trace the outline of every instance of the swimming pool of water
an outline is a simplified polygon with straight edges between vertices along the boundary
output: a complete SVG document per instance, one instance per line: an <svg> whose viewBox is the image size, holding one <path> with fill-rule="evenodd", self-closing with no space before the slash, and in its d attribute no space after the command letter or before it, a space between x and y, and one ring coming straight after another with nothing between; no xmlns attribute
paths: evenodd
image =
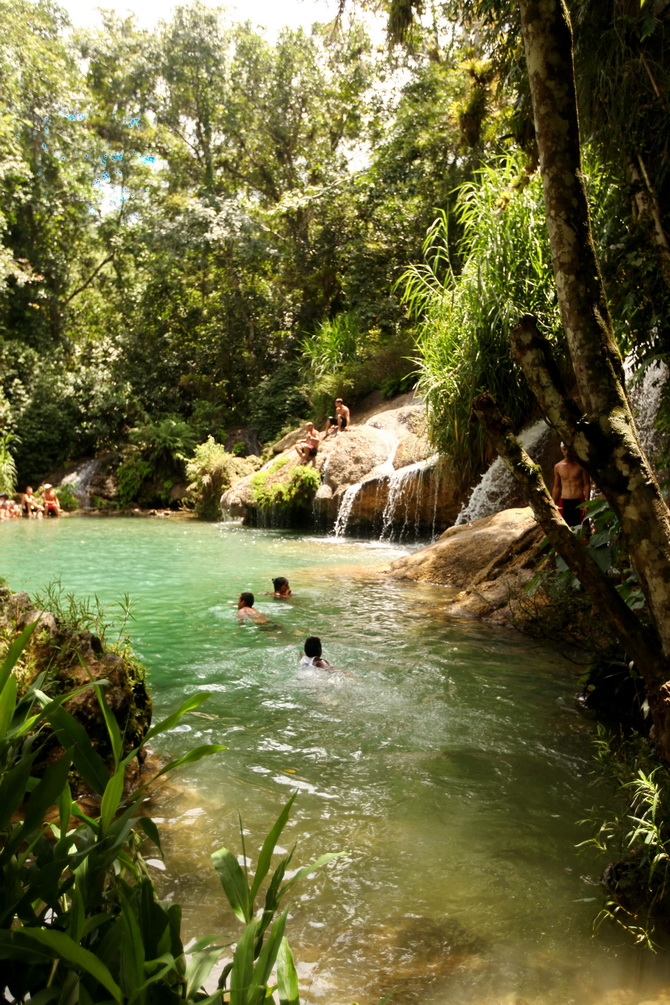
<svg viewBox="0 0 670 1005"><path fill-rule="evenodd" d="M161 753L177 755L202 742L224 742L227 751L187 769L158 793L151 809L164 834L165 870L155 867L161 895L181 901L190 933L222 932L232 941L237 931L224 906L208 856L221 844L237 849L240 812L248 850L256 848L291 791L299 794L281 845L297 844L295 862L302 865L328 850L347 854L303 883L293 903L288 933L300 968L305 1003L375 1003L392 989L394 1002L425 1002L436 1005L565 1005L569 1002L634 1005L652 997L669 976L663 960L646 958L612 930L592 939L592 922L600 902L593 861L577 854L575 845L589 833L577 823L606 793L593 774L590 760L593 725L576 707L573 671L554 654L514 634L452 619L445 613L443 589L386 580L375 571L404 550L372 542L322 538L181 520L71 518L0 523L0 572L14 588L37 592L56 579L80 598L97 595L109 610L127 592L134 602L130 634L149 671L157 719L172 710L189 694L205 689L210 699L161 740ZM329 661L351 672L351 678L299 667L304 638L319 634ZM252 590L269 624L239 627L233 612L240 591ZM274 575L287 575L295 595L287 602L265 596Z"/></svg>

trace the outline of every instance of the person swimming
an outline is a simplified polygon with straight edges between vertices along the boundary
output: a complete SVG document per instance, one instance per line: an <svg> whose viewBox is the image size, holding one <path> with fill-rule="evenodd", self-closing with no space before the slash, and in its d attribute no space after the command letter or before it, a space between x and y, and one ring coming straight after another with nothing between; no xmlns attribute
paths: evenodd
<svg viewBox="0 0 670 1005"><path fill-rule="evenodd" d="M273 587L274 592L266 595L282 598L290 598L292 595L288 579L285 577L277 577L272 579Z"/></svg>
<svg viewBox="0 0 670 1005"><path fill-rule="evenodd" d="M322 655L322 645L319 637L309 637L305 640L304 647L304 651L299 664L320 669L324 669L331 673L340 673L350 677L354 676L347 671L334 666L326 659Z"/></svg>
<svg viewBox="0 0 670 1005"><path fill-rule="evenodd" d="M255 599L253 593L249 592L242 592L238 600L237 618L239 623L243 623L246 621L252 621L256 623L266 623L268 619L266 615L256 610L253 605Z"/></svg>

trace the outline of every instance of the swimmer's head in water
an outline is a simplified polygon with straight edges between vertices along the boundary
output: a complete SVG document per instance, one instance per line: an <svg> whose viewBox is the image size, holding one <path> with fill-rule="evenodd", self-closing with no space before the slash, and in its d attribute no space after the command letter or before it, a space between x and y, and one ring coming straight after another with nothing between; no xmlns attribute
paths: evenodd
<svg viewBox="0 0 670 1005"><path fill-rule="evenodd" d="M283 577L277 577L272 580L275 593L286 593L289 588L289 582L287 578Z"/></svg>
<svg viewBox="0 0 670 1005"><path fill-rule="evenodd" d="M238 605L239 608L246 607L252 608L254 604L254 597L253 593L249 592L244 592L240 594Z"/></svg>
<svg viewBox="0 0 670 1005"><path fill-rule="evenodd" d="M311 658L317 658L322 656L322 647L320 637L308 637L305 642L304 647L305 655Z"/></svg>

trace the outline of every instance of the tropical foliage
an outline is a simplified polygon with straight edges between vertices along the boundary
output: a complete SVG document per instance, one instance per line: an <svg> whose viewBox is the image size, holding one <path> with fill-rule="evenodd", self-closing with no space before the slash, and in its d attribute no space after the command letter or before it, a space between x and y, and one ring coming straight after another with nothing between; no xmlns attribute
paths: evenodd
<svg viewBox="0 0 670 1005"><path fill-rule="evenodd" d="M125 753L123 734L104 696L105 682L94 683L54 698L44 691L45 673L39 674L21 694L13 671L38 623L33 623L13 640L0 667L0 865L4 879L0 893L0 987L5 997L18 1003L61 1001L135 1003L180 1001L256 1005L275 1000L269 978L276 962L279 999L298 1003L297 975L284 933L287 916L285 897L299 879L333 859L332 853L286 876L294 852L286 853L271 872L271 861L294 799L288 801L263 843L252 878L243 845L243 867L234 853L223 847L212 855L213 865L231 909L244 926L232 957L216 936L205 935L185 949L179 904L159 902L144 857L147 841L162 853L157 825L139 808L157 777L226 749L218 744L201 745L162 767L154 778L126 791L127 768L141 755L143 746L174 726L208 697L202 693L192 696L164 720L149 729L140 745ZM95 690L108 732L113 762L111 773L81 723L66 710L67 701L88 687ZM99 800L97 812L85 811L72 796L69 773L74 768ZM53 731L62 745L62 754L38 774L39 752ZM256 913L255 901L268 877L262 912ZM218 981L209 976L218 965Z"/></svg>

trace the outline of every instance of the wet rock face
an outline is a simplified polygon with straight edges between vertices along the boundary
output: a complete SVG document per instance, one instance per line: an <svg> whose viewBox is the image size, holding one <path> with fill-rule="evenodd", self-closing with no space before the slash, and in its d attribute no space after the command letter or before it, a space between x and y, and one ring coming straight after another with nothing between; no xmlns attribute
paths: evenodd
<svg viewBox="0 0 670 1005"><path fill-rule="evenodd" d="M539 556L539 549L543 534L529 507L505 510L465 525L451 527L434 543L392 563L388 572L395 577L450 587L454 590L448 601L449 612L457 617L474 618L508 625L512 616L516 616L516 598L535 573Z"/></svg>

